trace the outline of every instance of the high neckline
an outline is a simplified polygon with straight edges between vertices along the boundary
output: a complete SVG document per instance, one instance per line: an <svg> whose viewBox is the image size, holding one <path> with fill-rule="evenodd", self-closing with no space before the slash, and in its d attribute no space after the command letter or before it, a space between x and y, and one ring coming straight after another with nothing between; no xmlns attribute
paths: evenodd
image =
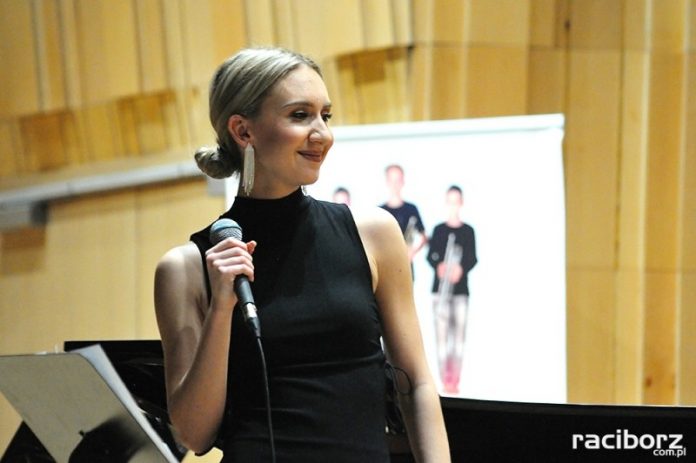
<svg viewBox="0 0 696 463"><path fill-rule="evenodd" d="M233 216L254 217L260 220L281 216L287 214L291 214L296 213L304 209L309 203L309 199L304 193L301 188L299 188L289 195L284 197L271 199L263 199L240 196L235 197L230 212Z"/></svg>

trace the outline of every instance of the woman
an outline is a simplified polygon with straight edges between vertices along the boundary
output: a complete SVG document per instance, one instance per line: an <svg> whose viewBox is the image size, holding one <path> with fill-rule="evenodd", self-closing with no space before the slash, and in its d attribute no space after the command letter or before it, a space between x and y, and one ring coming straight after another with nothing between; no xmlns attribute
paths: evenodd
<svg viewBox="0 0 696 463"><path fill-rule="evenodd" d="M229 238L214 244L208 238L209 227L192 235L191 242L170 250L159 262L155 277L155 305L164 351L169 414L181 443L198 453L218 444L228 462L271 461L260 362L253 336L244 323L233 287L236 276L245 275L252 283L268 365L273 425L278 462L389 462L384 435L384 358L379 340L382 335L392 363L405 371L412 383L410 393L399 397L413 452L418 462L449 462L448 446L439 401L424 355L414 304L406 249L399 228L389 214L376 208L372 215L354 220L347 206L317 201L303 194L301 186L313 183L334 140L328 126L331 104L317 64L305 57L283 49L245 49L221 65L213 79L210 92L210 115L220 146L195 154L200 168L213 177L223 177L240 172L240 191L231 209L223 215L240 223L245 241Z"/></svg>

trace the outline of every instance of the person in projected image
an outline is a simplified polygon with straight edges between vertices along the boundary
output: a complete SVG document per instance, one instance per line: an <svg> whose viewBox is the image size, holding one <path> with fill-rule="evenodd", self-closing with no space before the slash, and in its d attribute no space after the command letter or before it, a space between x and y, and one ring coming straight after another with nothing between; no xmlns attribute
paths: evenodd
<svg viewBox="0 0 696 463"><path fill-rule="evenodd" d="M464 203L462 189L454 184L446 192L445 201L448 219L435 227L430 238L427 259L434 270L434 277L432 286L433 300L433 309L438 367L440 378L445 393L458 394L468 317L469 298L468 274L477 263L475 233L472 227L461 220L460 215Z"/></svg>
<svg viewBox="0 0 696 463"><path fill-rule="evenodd" d="M415 256L427 243L427 237L425 234L425 229L420 214L416 205L405 201L402 196L402 191L405 185L404 170L400 165L394 164L385 167L385 180L388 192L388 197L386 202L379 207L391 213L397 221L407 245L409 259L412 263Z"/></svg>
<svg viewBox="0 0 696 463"><path fill-rule="evenodd" d="M332 196L332 202L339 204L344 204L351 207L351 196L349 190L344 187L337 187L334 192Z"/></svg>
<svg viewBox="0 0 696 463"><path fill-rule="evenodd" d="M331 102L318 65L306 56L279 48L249 48L226 60L215 73L210 88L210 118L217 135L217 147L202 148L194 155L201 170L215 179L239 174L240 188L230 209L220 216L240 224L244 238L210 236L212 224L191 235L190 241L165 253L155 271L155 308L163 345L169 416L179 441L199 454L216 445L223 451L223 463L270 462L275 448L278 463L356 462L388 463L390 459L385 431L387 404L387 367L382 338L391 364L411 379L399 389L398 400L416 462L434 463L451 461L439 397L425 357L412 291L408 254L396 221L377 206L359 216L345 205L316 200L304 193L303 186L315 183L334 139L329 126ZM247 327L235 286L244 275L249 280L258 311L260 337ZM274 440L269 435L263 368L257 342L260 338L266 357Z"/></svg>

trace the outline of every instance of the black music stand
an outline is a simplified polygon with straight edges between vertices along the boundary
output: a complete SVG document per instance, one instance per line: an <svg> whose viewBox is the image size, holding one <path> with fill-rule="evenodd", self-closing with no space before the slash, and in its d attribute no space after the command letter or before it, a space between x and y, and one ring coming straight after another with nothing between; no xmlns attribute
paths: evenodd
<svg viewBox="0 0 696 463"><path fill-rule="evenodd" d="M137 404L99 344L65 353L0 356L0 390L17 411L45 449L55 461L77 463L98 461L108 463L135 462L153 462L172 463L180 461L184 450L175 448L173 452L147 419L145 411ZM35 456L33 460L17 460L22 461L52 461L42 456ZM21 426L18 432L27 433ZM33 450L42 450L34 445Z"/></svg>

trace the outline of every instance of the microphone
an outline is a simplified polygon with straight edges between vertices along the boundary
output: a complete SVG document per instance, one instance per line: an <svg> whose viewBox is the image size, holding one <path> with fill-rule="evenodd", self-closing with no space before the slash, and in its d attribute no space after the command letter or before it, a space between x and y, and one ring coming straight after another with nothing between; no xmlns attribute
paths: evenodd
<svg viewBox="0 0 696 463"><path fill-rule="evenodd" d="M246 275L240 274L235 277L234 284L234 289L243 313L245 321L254 335L260 339L260 325L254 300L249 281ZM223 218L218 220L211 226L209 236L210 240L214 245L229 237L242 240L242 230L238 223L233 220L227 218Z"/></svg>

